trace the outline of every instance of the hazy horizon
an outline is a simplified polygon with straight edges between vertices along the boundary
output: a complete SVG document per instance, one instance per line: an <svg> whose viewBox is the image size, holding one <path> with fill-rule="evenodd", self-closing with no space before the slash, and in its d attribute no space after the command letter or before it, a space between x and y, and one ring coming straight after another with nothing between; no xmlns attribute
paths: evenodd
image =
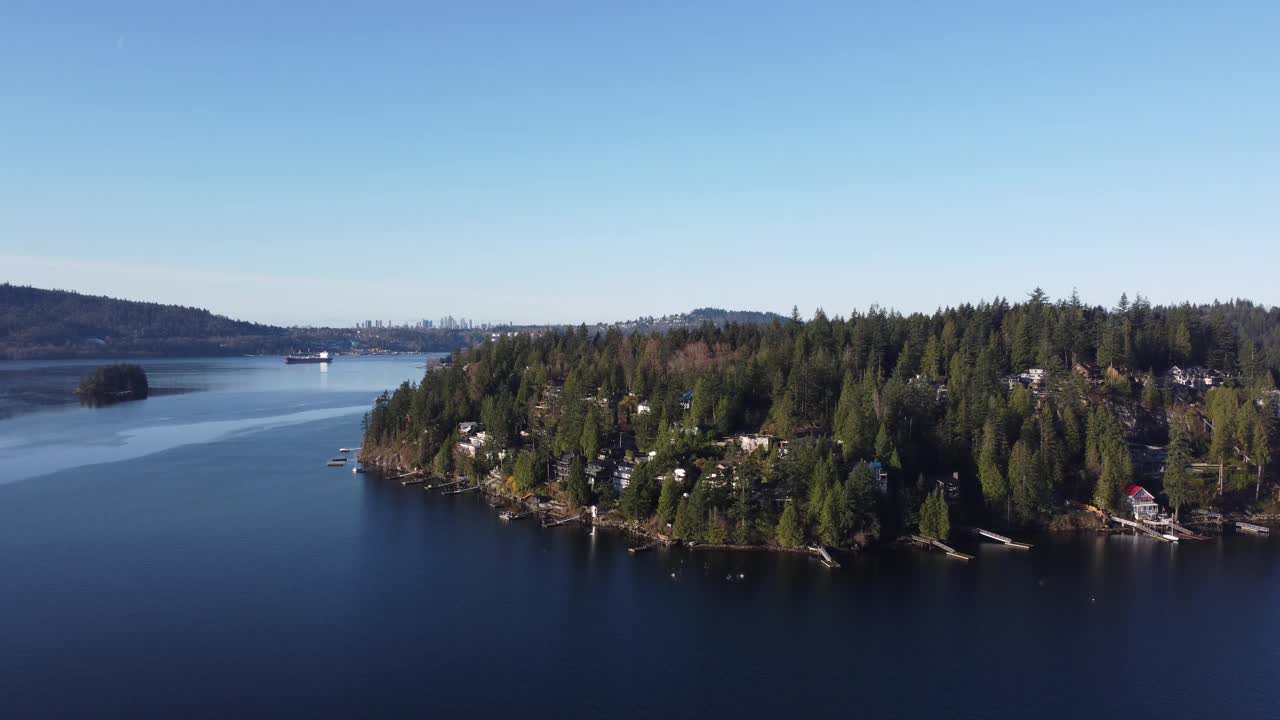
<svg viewBox="0 0 1280 720"><path fill-rule="evenodd" d="M11 32L0 50L0 89L4 94L0 281L210 308L220 314L276 324L350 325L363 320L467 316L479 322L578 323L680 312L700 306L841 314L876 303L908 312L998 296L1019 298L1038 284L1056 299L1076 289L1088 303L1109 306L1125 291L1162 303L1243 297L1273 305L1280 187L1280 100L1273 91L1280 7L1230 2L1203 7L1085 2L1065 7L931 3L911 7L813 3L800 9L753 3L653 4L614 11L589 2L540 7L393 2L340 10L293 2L158 12L147 3L84 4L71 13L20 1L5 13Z"/></svg>

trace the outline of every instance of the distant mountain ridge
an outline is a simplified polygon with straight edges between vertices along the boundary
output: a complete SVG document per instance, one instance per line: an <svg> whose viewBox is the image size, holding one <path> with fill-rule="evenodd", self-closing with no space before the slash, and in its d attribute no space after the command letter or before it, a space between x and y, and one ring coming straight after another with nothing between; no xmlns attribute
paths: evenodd
<svg viewBox="0 0 1280 720"><path fill-rule="evenodd" d="M705 324L723 326L731 324L748 325L770 324L776 321L781 322L789 319L775 312L747 310L730 310L719 308L705 307L695 309L688 312L658 317L648 316L614 323L610 326L633 332L661 332L679 328L698 327Z"/></svg>
<svg viewBox="0 0 1280 720"><path fill-rule="evenodd" d="M207 352L225 353L229 342L240 350L253 350L258 342L234 343L235 340L282 338L290 332L285 328L231 319L200 308L128 300L0 283L0 356L12 358L25 356L84 355L107 349L114 354L189 354Z"/></svg>
<svg viewBox="0 0 1280 720"><path fill-rule="evenodd" d="M477 343L488 334L481 330L418 330L407 328L354 329L348 328L288 328L232 319L198 308L137 301L0 283L0 359L191 357L241 355L279 355L294 352L357 352L367 350L417 352L454 351Z"/></svg>

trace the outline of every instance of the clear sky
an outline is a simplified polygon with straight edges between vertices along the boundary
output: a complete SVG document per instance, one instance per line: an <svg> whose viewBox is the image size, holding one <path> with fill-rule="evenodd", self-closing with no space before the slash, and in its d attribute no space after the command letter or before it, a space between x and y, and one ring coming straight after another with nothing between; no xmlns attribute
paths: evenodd
<svg viewBox="0 0 1280 720"><path fill-rule="evenodd" d="M5 0L0 21L0 280L194 305L257 321L314 324L464 315L480 321L597 321L712 306L841 314L876 303L910 311L1044 288L1056 299L1077 287L1086 301L1111 305L1123 290L1161 301L1246 297L1275 305L1280 221L1280 3L1076 2L515 2L75 2Z"/></svg>

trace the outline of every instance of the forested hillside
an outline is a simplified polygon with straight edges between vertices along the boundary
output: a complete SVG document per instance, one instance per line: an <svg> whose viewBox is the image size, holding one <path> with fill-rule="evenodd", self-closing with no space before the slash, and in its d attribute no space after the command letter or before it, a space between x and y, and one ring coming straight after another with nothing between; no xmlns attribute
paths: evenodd
<svg viewBox="0 0 1280 720"><path fill-rule="evenodd" d="M229 319L203 309L78 294L73 292L0 284L0 359L28 359L94 357L144 357L278 354L315 351L348 352L371 348L394 351L419 352L453 351L476 344L489 333L479 330L421 330L406 328L351 329L347 328L286 328Z"/></svg>
<svg viewBox="0 0 1280 720"><path fill-rule="evenodd" d="M653 335L578 331L507 337L476 348L381 399L366 419L365 452L407 464L499 479L513 495L543 488L581 505L594 503L686 540L791 544L814 538L836 546L917 526L921 505L934 532L944 492L951 512L1005 527L1044 524L1070 499L1117 511L1135 479L1162 493L1163 460L1150 469L1130 443L1173 454L1171 492L1161 498L1174 507L1214 506L1269 497L1261 489L1273 439L1276 366L1280 365L1280 312L1242 301L1202 306L1153 307L1139 296L1108 309L1083 305L1075 297L1053 303L1038 289L1024 302L997 301L908 316L877 308L832 319L819 310L807 323L794 318L765 325L706 326ZM1198 367L1220 387L1175 384L1164 376L1172 366ZM459 422L482 421L486 433L459 452ZM1196 458L1223 464L1218 477L1186 476L1186 467ZM627 470L621 495L598 475L604 462ZM770 439L740 438L743 434L767 433ZM583 469L598 482L583 485Z"/></svg>
<svg viewBox="0 0 1280 720"><path fill-rule="evenodd" d="M202 309L85 295L59 290L48 290L4 284L0 286L0 357L44 356L61 351L71 355L96 353L107 349L122 353L162 352L180 353L251 351L259 347L261 338L282 337L287 331L282 328L229 319Z"/></svg>

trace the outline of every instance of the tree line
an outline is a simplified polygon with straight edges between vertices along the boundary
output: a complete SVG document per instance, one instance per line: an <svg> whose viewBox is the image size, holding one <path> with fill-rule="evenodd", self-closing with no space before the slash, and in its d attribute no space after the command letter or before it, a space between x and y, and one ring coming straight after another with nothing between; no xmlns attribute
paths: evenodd
<svg viewBox="0 0 1280 720"><path fill-rule="evenodd" d="M620 497L608 486L587 490L574 471L568 492L577 504L598 502L691 541L776 542L817 539L840 547L863 537L927 525L935 533L950 522L942 488L954 472L960 479L954 511L1009 526L1043 524L1064 500L1079 500L1113 511L1136 474L1128 443L1135 438L1198 456L1204 429L1179 418L1193 406L1159 378L1173 365L1204 365L1238 378L1230 421L1233 453L1247 424L1246 450L1268 463L1273 415L1255 402L1273 388L1280 359L1280 312L1243 301L1207 305L1153 306L1140 296L1108 308L1085 306L1076 296L1053 302L1038 288L1022 302L995 301L906 315L879 308L832 318L819 309L808 322L798 316L765 324L706 325L652 335L572 330L505 337L460 354L454 362L381 397L366 419L366 447L390 448L417 465L476 474L497 468L518 492L529 492L551 479L554 460L567 454L588 462L612 447L632 447L655 458L639 465ZM505 457L456 458L453 449L457 424L478 418L485 424L491 448L507 449ZM744 457L725 446L722 438L759 431L792 442L785 455L776 447ZM1100 388L1071 371L1076 361L1122 369ZM1011 391L1003 378L1036 366L1049 378L1035 391L1017 384ZM889 476L892 492L884 494L875 467ZM1202 494L1184 504L1213 502Z"/></svg>

